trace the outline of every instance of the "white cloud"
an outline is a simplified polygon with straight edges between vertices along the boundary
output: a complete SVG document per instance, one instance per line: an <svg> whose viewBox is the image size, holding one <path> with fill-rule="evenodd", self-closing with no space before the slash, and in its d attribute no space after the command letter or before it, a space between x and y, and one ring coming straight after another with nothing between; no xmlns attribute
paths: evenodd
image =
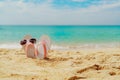
<svg viewBox="0 0 120 80"><path fill-rule="evenodd" d="M102 5L96 6L97 5L93 5L85 9L81 9L84 11L96 12L97 11L102 11L113 8L120 7L120 1L119 3L117 2L112 4L107 4L107 3Z"/></svg>
<svg viewBox="0 0 120 80"><path fill-rule="evenodd" d="M30 2L29 3L25 3L21 0L13 2L14 1L8 1L0 2L0 24L34 24L38 25L39 24L48 24L46 25L53 24L74 24L79 25L96 24L120 24L120 15L119 17L120 11L116 11L108 10L109 9L117 7L120 7L120 3L108 4L101 5L97 6L91 6L87 8L79 8L72 10L74 9L56 9L50 6L53 6L49 3L51 3L51 0L48 0L48 2L38 5L36 5Z"/></svg>

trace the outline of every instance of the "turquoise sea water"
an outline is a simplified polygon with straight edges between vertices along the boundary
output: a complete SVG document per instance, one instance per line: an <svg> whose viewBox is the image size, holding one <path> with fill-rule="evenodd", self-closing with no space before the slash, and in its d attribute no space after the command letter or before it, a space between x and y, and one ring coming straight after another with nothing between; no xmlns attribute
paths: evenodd
<svg viewBox="0 0 120 80"><path fill-rule="evenodd" d="M50 36L51 39L53 44L60 45L74 45L72 44L77 45L83 44L96 43L118 43L119 45L120 41L120 26L108 26L110 25L106 26L76 26L72 25L74 26L67 25L51 26L53 25L49 26L35 25L8 25L4 26L6 25L1 25L0 28L0 42L1 44L12 43L19 43L19 42L23 37L24 35L29 34L38 39L39 39L40 36L45 34L46 35Z"/></svg>

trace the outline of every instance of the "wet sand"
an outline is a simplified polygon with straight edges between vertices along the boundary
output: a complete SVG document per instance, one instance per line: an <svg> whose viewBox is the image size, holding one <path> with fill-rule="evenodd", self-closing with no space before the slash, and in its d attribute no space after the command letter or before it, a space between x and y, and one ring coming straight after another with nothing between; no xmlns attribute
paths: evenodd
<svg viewBox="0 0 120 80"><path fill-rule="evenodd" d="M27 58L23 50L19 49L0 49L0 80L119 80L120 78L120 48L101 48L97 49L88 49L70 50L51 50L49 53L49 59L47 60L42 60Z"/></svg>

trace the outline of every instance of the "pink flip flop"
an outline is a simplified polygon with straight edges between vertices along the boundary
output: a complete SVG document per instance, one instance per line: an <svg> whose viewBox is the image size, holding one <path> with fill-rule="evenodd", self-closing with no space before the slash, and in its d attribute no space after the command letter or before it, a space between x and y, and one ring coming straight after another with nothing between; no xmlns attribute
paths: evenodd
<svg viewBox="0 0 120 80"><path fill-rule="evenodd" d="M48 57L48 51L50 50L51 44L50 38L47 36L42 36L36 48L37 48L37 58L42 59L44 59Z"/></svg>
<svg viewBox="0 0 120 80"><path fill-rule="evenodd" d="M25 49L25 50L27 57L32 58L36 58L36 56L35 53L36 55L36 50L34 44L30 43L27 43Z"/></svg>
<svg viewBox="0 0 120 80"><path fill-rule="evenodd" d="M47 50L46 46L44 42L42 42L38 44L37 47L37 57L38 59L42 59L47 58Z"/></svg>
<svg viewBox="0 0 120 80"><path fill-rule="evenodd" d="M23 42L24 44L22 46L27 56L27 57L32 58L36 58L37 50L35 48L35 44L31 43L29 40L32 38L31 35L26 35L23 39L24 41Z"/></svg>

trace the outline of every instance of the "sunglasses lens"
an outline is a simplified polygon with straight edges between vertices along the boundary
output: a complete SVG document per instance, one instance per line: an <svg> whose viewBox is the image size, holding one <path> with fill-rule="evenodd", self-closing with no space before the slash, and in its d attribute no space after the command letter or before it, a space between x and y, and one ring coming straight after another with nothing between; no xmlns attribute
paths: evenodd
<svg viewBox="0 0 120 80"><path fill-rule="evenodd" d="M20 42L21 46L22 45L26 44L27 41L25 40L21 41Z"/></svg>
<svg viewBox="0 0 120 80"><path fill-rule="evenodd" d="M31 44L32 43L36 43L36 39L35 38L31 38L33 39L30 39Z"/></svg>

